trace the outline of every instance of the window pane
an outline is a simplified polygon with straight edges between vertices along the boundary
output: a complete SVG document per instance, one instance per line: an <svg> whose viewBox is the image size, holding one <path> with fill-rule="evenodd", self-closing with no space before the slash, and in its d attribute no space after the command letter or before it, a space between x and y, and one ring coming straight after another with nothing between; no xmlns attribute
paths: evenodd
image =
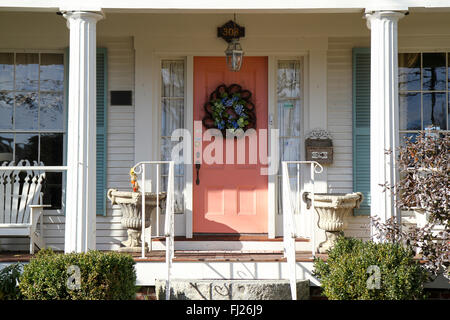
<svg viewBox="0 0 450 320"><path fill-rule="evenodd" d="M285 100L283 101L278 101L278 127L280 131L280 136L300 136L301 118L301 100Z"/></svg>
<svg viewBox="0 0 450 320"><path fill-rule="evenodd" d="M0 129L12 129L13 127L13 120L14 100L14 93L2 92L0 92Z"/></svg>
<svg viewBox="0 0 450 320"><path fill-rule="evenodd" d="M300 140L301 118L301 110L302 106L301 97L301 66L300 61L296 60L278 61L277 72L277 115L278 119L277 127L280 131L280 137L286 137L279 139L279 153L280 157L279 164L279 174L281 174L281 160L300 160ZM282 214L282 180L279 175L277 189L277 204L278 214ZM296 165L289 165L288 168L291 184L292 190L296 190Z"/></svg>
<svg viewBox="0 0 450 320"><path fill-rule="evenodd" d="M438 129L446 130L446 95L443 93L423 93L423 122L424 128L431 126L435 127Z"/></svg>
<svg viewBox="0 0 450 320"><path fill-rule="evenodd" d="M446 90L446 57L445 53L423 53L423 90Z"/></svg>
<svg viewBox="0 0 450 320"><path fill-rule="evenodd" d="M277 179L278 185L276 192L276 194L278 214L282 214L283 210L283 201L282 197L283 193L283 184L282 177L278 175ZM297 184L297 180L296 171L292 170L288 168L290 177L289 181L290 183L290 187L293 200L294 199L298 199ZM294 209L294 214L298 214L298 209L300 209L296 206L292 209ZM291 167L295 168L295 165L290 165L289 167Z"/></svg>
<svg viewBox="0 0 450 320"><path fill-rule="evenodd" d="M44 165L49 166L56 166L63 165L63 134L59 133L49 133L47 134L41 134L40 139L40 161L44 163Z"/></svg>
<svg viewBox="0 0 450 320"><path fill-rule="evenodd" d="M51 204L51 209L60 209L62 202L62 173L58 172L47 172L46 177L43 184L42 192L44 193L43 200L43 204Z"/></svg>
<svg viewBox="0 0 450 320"><path fill-rule="evenodd" d="M171 154L173 147L179 143L179 141L171 141L170 137L175 129L184 128L184 61L171 61L167 60L162 62L161 69L161 136L163 136L161 140L161 160L172 160ZM184 171L184 165L180 164L174 166L175 182L175 212L181 213L184 212L184 203L183 192L185 184ZM162 181L162 188L166 191L167 185L168 165L162 165L161 169Z"/></svg>
<svg viewBox="0 0 450 320"><path fill-rule="evenodd" d="M15 129L21 129L26 130L37 129L38 117L38 95L35 91L30 93L16 93L15 102L16 102L15 119Z"/></svg>
<svg viewBox="0 0 450 320"><path fill-rule="evenodd" d="M34 161L38 161L38 156L39 136L36 134L16 134L15 141L15 159L16 163L22 160L28 160L32 163Z"/></svg>
<svg viewBox="0 0 450 320"><path fill-rule="evenodd" d="M13 90L14 88L14 54L12 53L0 53L0 90Z"/></svg>
<svg viewBox="0 0 450 320"><path fill-rule="evenodd" d="M39 117L40 125L40 129L52 129L63 130L63 120L64 116L63 111L64 106L63 101L63 93L40 93L40 113Z"/></svg>
<svg viewBox="0 0 450 320"><path fill-rule="evenodd" d="M162 63L161 74L162 77L161 94L162 97L184 97L184 61L163 61Z"/></svg>
<svg viewBox="0 0 450 320"><path fill-rule="evenodd" d="M40 77L40 91L64 91L64 60L62 54L41 54Z"/></svg>
<svg viewBox="0 0 450 320"><path fill-rule="evenodd" d="M11 134L0 133L0 164L4 162L5 161L11 161L13 160L14 140L14 136L15 135Z"/></svg>
<svg viewBox="0 0 450 320"><path fill-rule="evenodd" d="M278 72L277 89L277 93L278 99L291 98L296 98L300 97L300 61L280 61L278 64Z"/></svg>
<svg viewBox="0 0 450 320"><path fill-rule="evenodd" d="M400 123L400 130L421 130L421 110L420 103L421 105L420 97L420 93L400 93L399 96Z"/></svg>
<svg viewBox="0 0 450 320"><path fill-rule="evenodd" d="M420 90L420 78L421 74L420 65L420 53L400 53L398 62L399 66L398 70L399 76L399 90Z"/></svg>
<svg viewBox="0 0 450 320"><path fill-rule="evenodd" d="M162 104L161 116L162 116L161 122L162 130L162 136L171 136L174 130L180 128L184 128L184 100L179 100L163 99Z"/></svg>
<svg viewBox="0 0 450 320"><path fill-rule="evenodd" d="M300 138L279 138L279 152L280 157L279 162L279 172L281 175L281 161L291 160L292 161L296 161L300 160ZM296 174L296 169L295 165L288 165L289 174Z"/></svg>
<svg viewBox="0 0 450 320"><path fill-rule="evenodd" d="M39 58L38 54L30 53L16 53L16 90L25 91L38 91L39 67Z"/></svg>

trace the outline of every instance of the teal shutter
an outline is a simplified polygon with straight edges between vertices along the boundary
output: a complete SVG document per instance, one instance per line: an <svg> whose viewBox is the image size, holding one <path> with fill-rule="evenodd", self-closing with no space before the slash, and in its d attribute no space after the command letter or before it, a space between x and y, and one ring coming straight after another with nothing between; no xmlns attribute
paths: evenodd
<svg viewBox="0 0 450 320"><path fill-rule="evenodd" d="M97 48L97 59L96 63L97 65L96 82L97 86L96 103L96 120L97 124L96 141L96 198L97 196L96 205L96 211L98 215L106 215L106 184L107 140L107 52L106 48Z"/></svg>
<svg viewBox="0 0 450 320"><path fill-rule="evenodd" d="M107 124L107 52L106 48L97 48L96 64L97 64L96 76L97 80L96 105L96 121L97 125L96 138L96 213L99 215L106 215L106 160L107 152L106 148L107 130L106 132ZM68 106L68 87L69 79L68 75L69 71L69 50L67 47L65 60L66 66L66 106Z"/></svg>
<svg viewBox="0 0 450 320"><path fill-rule="evenodd" d="M354 48L353 51L353 188L354 192L362 192L364 196L364 200L359 208L354 211L355 215L370 215L370 64L370 48Z"/></svg>

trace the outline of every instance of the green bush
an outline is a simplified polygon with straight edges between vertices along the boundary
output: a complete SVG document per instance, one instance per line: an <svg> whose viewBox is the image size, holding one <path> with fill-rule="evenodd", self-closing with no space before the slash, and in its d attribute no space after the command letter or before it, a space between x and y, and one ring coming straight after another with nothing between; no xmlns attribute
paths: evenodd
<svg viewBox="0 0 450 320"><path fill-rule="evenodd" d="M134 268L135 262L130 255L111 252L90 251L86 253L57 254L48 249L39 251L35 258L31 260L29 264L24 266L24 271L20 279L19 287L25 299L42 300L58 299L69 300L104 300L135 299L136 287L136 273ZM79 281L74 281L77 277L76 270L79 269Z"/></svg>
<svg viewBox="0 0 450 320"><path fill-rule="evenodd" d="M0 300L16 300L21 298L20 292L19 288L17 284L19 280L21 274L22 266L19 262L8 266L0 270Z"/></svg>
<svg viewBox="0 0 450 320"><path fill-rule="evenodd" d="M401 300L424 299L423 284L427 279L426 272L413 257L413 251L403 247L399 244L389 243L377 243L370 241L365 242L361 240L339 237L334 248L329 251L326 262L317 257L314 262L314 274L321 282L324 295L330 300ZM375 277L378 270L380 277Z"/></svg>

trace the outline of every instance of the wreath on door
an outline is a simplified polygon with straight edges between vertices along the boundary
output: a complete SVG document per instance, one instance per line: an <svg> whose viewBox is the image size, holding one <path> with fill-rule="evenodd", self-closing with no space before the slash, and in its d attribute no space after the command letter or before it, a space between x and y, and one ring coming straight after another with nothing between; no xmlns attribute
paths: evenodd
<svg viewBox="0 0 450 320"><path fill-rule="evenodd" d="M215 89L210 95L209 100L205 103L204 108L206 114L202 121L203 125L208 129L215 128L221 131L224 137L226 134L227 130L233 134L241 128L244 132L251 128L256 129L256 124L255 107L251 100L252 95L249 90L243 90L241 86L237 84L232 84L229 86L222 84Z"/></svg>

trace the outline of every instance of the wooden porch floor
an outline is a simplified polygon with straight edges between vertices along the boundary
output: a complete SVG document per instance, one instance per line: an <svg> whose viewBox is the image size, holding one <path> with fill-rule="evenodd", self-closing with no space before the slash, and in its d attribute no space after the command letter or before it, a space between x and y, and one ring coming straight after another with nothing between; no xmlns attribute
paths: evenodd
<svg viewBox="0 0 450 320"><path fill-rule="evenodd" d="M282 252L250 252L228 251L175 251L175 255L174 262L185 262L286 262ZM25 252L0 252L0 263L28 262L35 256ZM133 253L132 256L136 262L165 262L165 251L161 250L146 253L146 258L141 258L141 253ZM310 252L296 252L296 262L312 262L313 260ZM327 254L318 254L315 256L326 260Z"/></svg>

